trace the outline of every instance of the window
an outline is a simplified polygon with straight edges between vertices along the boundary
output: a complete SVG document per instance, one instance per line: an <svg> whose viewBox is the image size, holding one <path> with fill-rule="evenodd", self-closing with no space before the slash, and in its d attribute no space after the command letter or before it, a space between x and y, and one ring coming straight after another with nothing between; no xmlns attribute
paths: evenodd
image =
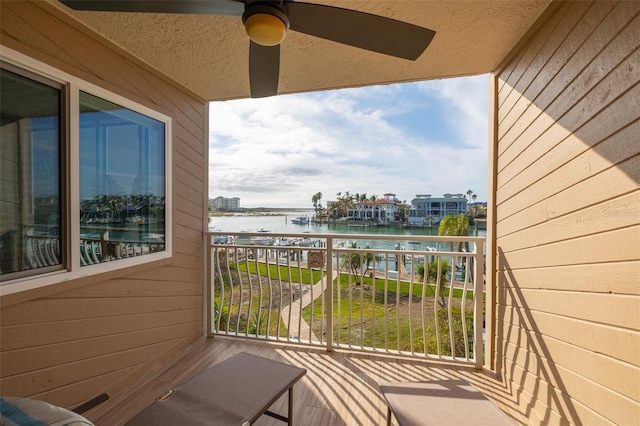
<svg viewBox="0 0 640 426"><path fill-rule="evenodd" d="M61 169L62 147L62 85L42 78L33 79L7 69L1 69L0 86L0 253L0 272L3 277L17 277L61 269L65 264L65 242L60 239L63 218Z"/></svg>
<svg viewBox="0 0 640 426"><path fill-rule="evenodd" d="M10 64L2 60L1 64L0 101L0 278L4 294L8 284L31 288L138 264L170 256L170 186L170 142L171 122L168 117L46 66L27 59L25 64Z"/></svg>
<svg viewBox="0 0 640 426"><path fill-rule="evenodd" d="M82 266L136 256L164 250L165 234L165 183L164 168L165 128L164 123L84 92L80 92L80 133L79 142L80 164L80 234L81 238L80 257Z"/></svg>

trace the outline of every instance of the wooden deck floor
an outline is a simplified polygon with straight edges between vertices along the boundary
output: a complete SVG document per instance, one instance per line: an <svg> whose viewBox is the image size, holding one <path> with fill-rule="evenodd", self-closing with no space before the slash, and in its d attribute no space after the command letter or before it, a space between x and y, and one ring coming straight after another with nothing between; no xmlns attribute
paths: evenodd
<svg viewBox="0 0 640 426"><path fill-rule="evenodd" d="M212 339L202 339L180 354L175 363L165 370L145 379L143 384L113 398L85 414L98 425L122 425L164 392L184 382L206 369L240 352L245 352L307 368L307 374L294 386L294 425L318 426L386 425L386 406L378 388L378 383L392 381L416 381L436 379L464 378L482 389L483 384L488 385L488 378L470 367L456 364L339 350L329 353L322 349L232 338L216 337ZM264 415L254 426L283 426L282 422ZM272 406L272 411L286 414L287 400L286 394Z"/></svg>

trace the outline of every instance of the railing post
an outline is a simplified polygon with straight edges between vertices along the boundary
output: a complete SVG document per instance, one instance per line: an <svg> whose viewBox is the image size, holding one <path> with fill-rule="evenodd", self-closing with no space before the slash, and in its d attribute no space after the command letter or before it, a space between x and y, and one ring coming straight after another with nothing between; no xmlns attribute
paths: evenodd
<svg viewBox="0 0 640 426"><path fill-rule="evenodd" d="M484 257L483 242L475 241L474 268L474 298L475 302L474 311L474 347L475 369L483 369L484 359L483 324L483 293L484 271ZM488 299L486 303L491 303Z"/></svg>
<svg viewBox="0 0 640 426"><path fill-rule="evenodd" d="M213 311L213 286L212 279L213 275L212 254L212 237L206 231L204 236L205 244L204 242L205 250L205 284L204 293L206 298L205 305L205 309L206 337L212 337L214 328L213 323L214 318Z"/></svg>
<svg viewBox="0 0 640 426"><path fill-rule="evenodd" d="M333 340L333 237L327 237L326 242L327 246L326 255L327 256L326 261L326 290L325 294L326 312L326 327L325 331L326 335L327 352L332 352Z"/></svg>

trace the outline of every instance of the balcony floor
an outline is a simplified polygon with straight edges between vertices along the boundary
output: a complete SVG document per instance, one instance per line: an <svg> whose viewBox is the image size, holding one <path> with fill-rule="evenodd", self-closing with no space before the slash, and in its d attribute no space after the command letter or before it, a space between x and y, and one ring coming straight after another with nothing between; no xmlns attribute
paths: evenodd
<svg viewBox="0 0 640 426"><path fill-rule="evenodd" d="M463 378L474 384L481 392L494 387L498 384L486 375L470 366L389 355L337 350L330 353L320 348L224 337L199 340L180 354L176 362L167 369L145 378L143 385L131 388L102 404L86 415L98 425L121 425L167 390L177 386L202 371L240 352L245 352L307 368L307 374L294 386L294 425L386 425L386 405L378 388L378 383L390 381L420 381L432 379L446 379ZM253 425L258 426L283 426L282 422L267 416L263 416ZM286 414L287 399L286 394L270 408L275 412Z"/></svg>

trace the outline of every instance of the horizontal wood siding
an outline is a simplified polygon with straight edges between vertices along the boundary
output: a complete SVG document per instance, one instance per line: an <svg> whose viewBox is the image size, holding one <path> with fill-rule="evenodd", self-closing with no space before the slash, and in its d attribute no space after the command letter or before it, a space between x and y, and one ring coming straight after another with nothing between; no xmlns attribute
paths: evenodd
<svg viewBox="0 0 640 426"><path fill-rule="evenodd" d="M496 368L511 399L504 405L519 410L522 420L532 424L637 424L640 412L640 157L640 2L635 1L562 2L553 13L533 28L528 41L497 74L495 178L496 290Z"/></svg>
<svg viewBox="0 0 640 426"><path fill-rule="evenodd" d="M3 2L1 4L2 44L73 75L172 117L173 123L173 259L119 273L85 279L79 284L71 282L26 294L3 297L1 312L0 388L2 394L42 399L66 407L72 407L105 391L113 396L202 335L203 331L203 257L204 192L208 186L204 176L208 107L203 101L195 98L89 31L45 2Z"/></svg>

